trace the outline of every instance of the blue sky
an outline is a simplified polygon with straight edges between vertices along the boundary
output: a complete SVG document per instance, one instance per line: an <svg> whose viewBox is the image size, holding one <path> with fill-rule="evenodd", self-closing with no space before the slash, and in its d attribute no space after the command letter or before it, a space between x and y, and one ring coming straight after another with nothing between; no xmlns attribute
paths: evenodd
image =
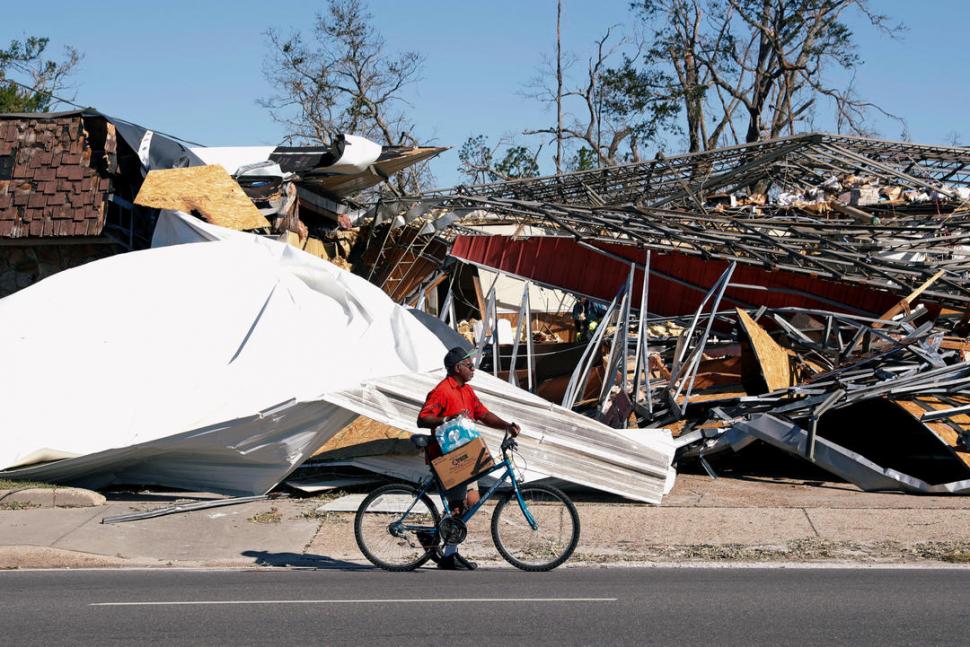
<svg viewBox="0 0 970 647"><path fill-rule="evenodd" d="M107 0L91 3L46 0L42 3L15 2L4 5L0 44L29 35L50 36L54 50L70 44L85 54L74 83L77 102L149 127L208 145L277 144L285 133L255 101L273 93L262 73L267 47L263 32L272 27L284 33L295 28L309 29L324 2L173 0L162 3ZM406 91L418 133L426 142L458 148L468 136L483 133L493 138L550 123L552 116L539 104L520 95L545 55L551 55L554 46L555 0L491 0L487 2L371 0L370 8L391 52L411 48L427 56L421 80ZM910 27L901 40L891 40L860 23L854 25L865 64L855 73L858 93L906 119L913 141L940 144L953 132L970 145L967 105L970 101L970 76L965 57L966 26L970 24L970 1L942 0L915 3L903 0L871 0L871 6ZM627 0L564 0L563 47L585 61L595 39L610 25L632 23ZM435 160L433 168L441 187L459 182L456 149ZM900 128L891 122L879 122L881 136L898 139ZM818 126L831 128L831 123L820 117ZM547 159L544 172L552 171Z"/></svg>

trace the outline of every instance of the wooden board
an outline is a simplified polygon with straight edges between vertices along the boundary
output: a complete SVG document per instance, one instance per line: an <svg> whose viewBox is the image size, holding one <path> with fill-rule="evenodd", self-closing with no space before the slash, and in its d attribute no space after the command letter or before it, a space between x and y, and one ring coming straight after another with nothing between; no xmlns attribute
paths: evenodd
<svg viewBox="0 0 970 647"><path fill-rule="evenodd" d="M322 241L316 238L309 237L303 250L309 253L329 261L330 256L328 254Z"/></svg>
<svg viewBox="0 0 970 647"><path fill-rule="evenodd" d="M765 381L769 391L792 387L789 354L785 349L772 339L768 333L744 311L738 307L737 312L739 324L749 340L758 362L762 376Z"/></svg>
<svg viewBox="0 0 970 647"><path fill-rule="evenodd" d="M134 202L142 206L196 213L210 223L236 230L247 230L269 227L269 223L238 184L221 165L211 165L207 166L149 171Z"/></svg>
<svg viewBox="0 0 970 647"><path fill-rule="evenodd" d="M920 396L912 400L891 400L898 406L914 417L917 421L921 420L923 414L929 411L942 410L970 403L970 397L957 394L951 397L957 405L944 402L931 395ZM949 424L942 420L923 423L933 434L949 447L956 457L970 468L970 452L964 447L956 430ZM958 414L950 417L949 421L964 430L970 430L970 416L963 414Z"/></svg>
<svg viewBox="0 0 970 647"><path fill-rule="evenodd" d="M363 416L360 416L332 437L329 441L312 455L317 458L346 458L350 456L365 455L371 455L375 453L374 448L380 448L379 454L408 452L413 453L418 452L409 440L411 434L406 432ZM388 447L395 447L398 451L388 451Z"/></svg>

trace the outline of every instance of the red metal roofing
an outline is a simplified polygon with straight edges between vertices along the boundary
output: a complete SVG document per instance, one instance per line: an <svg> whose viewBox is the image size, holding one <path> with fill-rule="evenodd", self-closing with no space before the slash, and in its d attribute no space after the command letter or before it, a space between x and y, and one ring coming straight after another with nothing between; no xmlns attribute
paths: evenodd
<svg viewBox="0 0 970 647"><path fill-rule="evenodd" d="M557 237L466 236L458 235L452 246L451 255L468 262L603 300L611 300L628 276L630 265L579 245L573 238ZM721 306L803 307L879 315L897 303L900 297L893 293L864 286L831 281L787 271L772 271L750 266L738 265ZM654 252L651 257L650 312L668 316L690 313L696 310L704 294L728 266L727 262L683 254ZM643 264L646 251L633 245L596 241L596 246L610 253ZM642 289L643 273L637 270L635 277L636 294ZM769 290L736 287L736 284L763 286ZM681 284L691 283L696 289Z"/></svg>

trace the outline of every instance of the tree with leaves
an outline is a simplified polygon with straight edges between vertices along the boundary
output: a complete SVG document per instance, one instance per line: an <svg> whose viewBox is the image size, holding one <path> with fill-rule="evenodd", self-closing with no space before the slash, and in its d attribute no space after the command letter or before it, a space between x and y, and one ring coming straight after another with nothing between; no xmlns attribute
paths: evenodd
<svg viewBox="0 0 970 647"><path fill-rule="evenodd" d="M0 49L0 112L45 112L58 103L57 95L67 89L67 79L76 69L81 59L80 53L74 48L66 47L63 60L57 61L45 57L49 42L49 38L32 36L22 41L13 40L7 49Z"/></svg>
<svg viewBox="0 0 970 647"><path fill-rule="evenodd" d="M372 24L373 17L360 0L329 0L326 12L318 14L311 35L296 31L285 37L273 29L266 33L272 51L265 61L265 75L276 89L276 95L259 102L269 110L274 119L288 128L288 142L329 143L336 133L358 134L387 145L418 145L414 126L407 114L403 90L418 80L424 59L418 52L410 51L394 54L387 52L384 39ZM393 180L399 193L415 193L432 182L426 163L397 174Z"/></svg>
<svg viewBox="0 0 970 647"><path fill-rule="evenodd" d="M540 171L538 162L541 146L534 151L525 146L516 144L507 137L500 140L498 146L490 147L486 137L480 134L468 138L459 150L459 172L472 184L478 184L539 176ZM498 150L504 146L504 151L500 154Z"/></svg>

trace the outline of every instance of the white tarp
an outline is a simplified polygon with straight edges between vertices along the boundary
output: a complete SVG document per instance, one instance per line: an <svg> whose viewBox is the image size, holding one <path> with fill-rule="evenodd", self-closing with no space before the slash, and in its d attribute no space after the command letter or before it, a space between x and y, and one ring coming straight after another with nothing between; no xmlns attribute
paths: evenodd
<svg viewBox="0 0 970 647"><path fill-rule="evenodd" d="M210 225L184 214L165 212L158 224L154 249L120 255L62 272L0 301L0 352L5 370L0 373L0 464L11 477L70 481L95 487L115 483L147 483L234 493L262 493L272 488L358 413L413 431L418 406L438 378L445 345L409 313L364 279L283 243ZM664 431L640 430L636 442L600 424L483 374L474 383L486 405L523 426L522 453L532 471L657 504L669 477L673 447ZM10 468L59 458L56 463L19 469ZM485 436L493 446L498 436L489 431Z"/></svg>
<svg viewBox="0 0 970 647"><path fill-rule="evenodd" d="M194 147L189 149L207 165L221 165L231 175L235 175L240 167L269 160L270 156L275 150L277 146L233 146L229 147Z"/></svg>
<svg viewBox="0 0 970 647"><path fill-rule="evenodd" d="M107 468L135 473L139 462L152 461L151 478L130 480L186 487L201 480L219 491L260 492L269 489L351 419L348 413L319 400L322 393L353 387L369 378L438 368L446 348L426 328L367 281L282 243L232 232L229 240L171 246L115 256L55 275L0 301L0 431L0 468L7 469L39 460L104 453L76 461L98 461L101 478L116 481ZM57 469L69 471L71 460L57 462Z"/></svg>

